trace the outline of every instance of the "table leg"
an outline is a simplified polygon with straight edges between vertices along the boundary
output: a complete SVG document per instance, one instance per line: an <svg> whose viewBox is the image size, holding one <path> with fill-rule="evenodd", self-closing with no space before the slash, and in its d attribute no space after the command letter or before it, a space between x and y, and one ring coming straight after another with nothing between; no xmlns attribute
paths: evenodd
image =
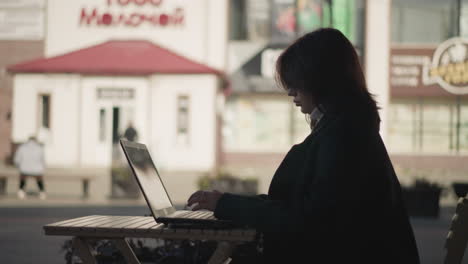
<svg viewBox="0 0 468 264"><path fill-rule="evenodd" d="M236 247L236 244L231 242L227 242L221 241L223 242L219 242L215 251L208 261L208 264L227 264L232 260L229 258Z"/></svg>
<svg viewBox="0 0 468 264"><path fill-rule="evenodd" d="M131 264L140 264L140 263L138 259L129 245L125 238L121 238L123 239L113 239L113 241L124 257L126 261L126 263Z"/></svg>
<svg viewBox="0 0 468 264"><path fill-rule="evenodd" d="M73 248L77 250L77 253L79 257L80 257L84 264L97 264L96 260L92 252L92 247L87 243L86 239L84 239L80 237L74 237L73 240Z"/></svg>

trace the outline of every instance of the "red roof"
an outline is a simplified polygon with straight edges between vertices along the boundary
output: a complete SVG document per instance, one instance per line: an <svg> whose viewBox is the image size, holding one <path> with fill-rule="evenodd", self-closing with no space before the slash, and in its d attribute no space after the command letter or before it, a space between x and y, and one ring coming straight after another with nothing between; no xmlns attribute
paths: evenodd
<svg viewBox="0 0 468 264"><path fill-rule="evenodd" d="M145 75L157 73L201 74L205 73L223 75L220 71L189 59L175 53L145 40L114 40L61 55L49 58L42 58L14 65L7 67L10 72L33 73L70 73L93 74L104 74Z"/></svg>

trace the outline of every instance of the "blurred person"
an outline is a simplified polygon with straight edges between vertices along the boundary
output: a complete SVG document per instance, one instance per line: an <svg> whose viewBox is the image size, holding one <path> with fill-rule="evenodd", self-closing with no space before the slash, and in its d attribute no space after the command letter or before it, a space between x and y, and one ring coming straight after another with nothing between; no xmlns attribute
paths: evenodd
<svg viewBox="0 0 468 264"><path fill-rule="evenodd" d="M43 146L37 140L35 136L31 136L28 141L20 145L15 153L14 160L14 164L18 167L20 174L20 180L19 189L17 194L20 199L24 199L26 195L24 189L26 182L26 177L33 177L36 179L39 190L39 198L43 200L47 197L44 188L43 174L45 167L45 160Z"/></svg>
<svg viewBox="0 0 468 264"><path fill-rule="evenodd" d="M263 249L241 259L234 252L231 263L388 263L419 263L419 257L412 228L403 203L400 185L379 132L380 119L376 102L368 91L356 51L348 39L340 31L330 28L322 28L307 34L295 41L278 58L276 68L278 84L284 88L294 103L310 120L311 132L302 143L292 146L274 174L267 195L246 196L216 191L197 191L190 196L187 204L194 210L204 209L213 211L216 218L235 222L256 229L260 236L257 246Z"/></svg>
<svg viewBox="0 0 468 264"><path fill-rule="evenodd" d="M130 121L124 133L124 137L128 140L133 142L137 140L138 136L138 134L136 130L133 126L133 123Z"/></svg>

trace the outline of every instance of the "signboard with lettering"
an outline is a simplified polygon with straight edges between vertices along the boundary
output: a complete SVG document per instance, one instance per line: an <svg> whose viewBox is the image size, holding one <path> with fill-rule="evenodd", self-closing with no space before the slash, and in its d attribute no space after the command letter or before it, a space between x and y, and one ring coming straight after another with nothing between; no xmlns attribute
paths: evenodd
<svg viewBox="0 0 468 264"><path fill-rule="evenodd" d="M41 40L44 36L44 0L2 0L0 3L0 40Z"/></svg>
<svg viewBox="0 0 468 264"><path fill-rule="evenodd" d="M449 92L455 94L468 94L468 40L461 38L452 38L439 45L435 51L430 64L426 64L424 68L423 79L424 84L434 84L436 83Z"/></svg>
<svg viewBox="0 0 468 264"><path fill-rule="evenodd" d="M390 69L389 78L392 96L443 96L468 94L468 44L467 40L459 38L453 38L433 47L395 46L391 48L390 57Z"/></svg>
<svg viewBox="0 0 468 264"><path fill-rule="evenodd" d="M43 8L44 6L44 0L1 0L0 3L0 8Z"/></svg>
<svg viewBox="0 0 468 264"><path fill-rule="evenodd" d="M110 100L108 99L115 100L128 100L133 99L135 95L134 96L135 92L134 89L128 88L98 88L96 91L96 95L97 99L105 99Z"/></svg>
<svg viewBox="0 0 468 264"><path fill-rule="evenodd" d="M81 26L100 26L104 27L119 26L137 27L146 24L154 26L163 27L173 25L183 25L184 21L184 10L181 6L168 11L160 9L163 4L164 0L106 0L107 9L102 9L94 7L83 7L80 12L79 17L79 22ZM126 7L132 7L132 9L126 9ZM111 9L114 11L109 11Z"/></svg>

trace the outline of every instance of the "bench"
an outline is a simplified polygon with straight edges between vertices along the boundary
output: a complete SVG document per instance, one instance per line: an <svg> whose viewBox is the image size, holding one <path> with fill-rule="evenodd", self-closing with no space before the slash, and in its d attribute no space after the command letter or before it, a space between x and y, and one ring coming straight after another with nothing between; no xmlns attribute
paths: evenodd
<svg viewBox="0 0 468 264"><path fill-rule="evenodd" d="M90 181L97 177L96 175L88 174L76 174L68 173L67 172L65 176L63 172L64 171L60 172L52 170L47 170L44 174L44 181L46 185L50 181L80 181L82 185L82 198L89 198L89 189ZM13 167L0 167L0 195L5 195L7 186L8 179L19 179L19 174L18 170Z"/></svg>

